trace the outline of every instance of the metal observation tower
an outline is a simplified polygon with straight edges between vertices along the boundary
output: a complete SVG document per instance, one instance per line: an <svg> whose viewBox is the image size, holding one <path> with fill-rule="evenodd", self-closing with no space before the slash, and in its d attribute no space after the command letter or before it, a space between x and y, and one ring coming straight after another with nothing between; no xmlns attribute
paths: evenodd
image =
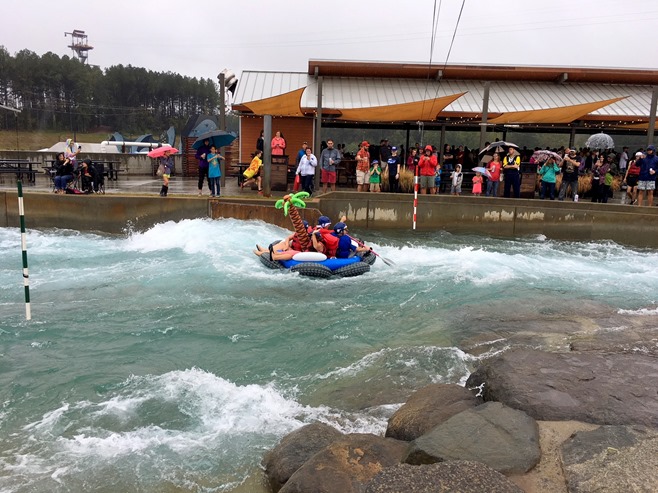
<svg viewBox="0 0 658 493"><path fill-rule="evenodd" d="M88 51L93 49L93 46L88 44L88 37L85 33L85 31L74 29L73 32L64 32L65 36L71 36L72 40L69 46L81 63L86 64L88 59Z"/></svg>

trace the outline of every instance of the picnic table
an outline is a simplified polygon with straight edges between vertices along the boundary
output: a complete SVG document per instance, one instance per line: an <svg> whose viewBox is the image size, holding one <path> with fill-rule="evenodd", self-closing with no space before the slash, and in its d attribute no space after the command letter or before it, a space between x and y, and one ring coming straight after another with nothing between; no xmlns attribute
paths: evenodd
<svg viewBox="0 0 658 493"><path fill-rule="evenodd" d="M126 170L119 167L121 161L92 160L92 165L95 166L101 165L99 167L104 176L111 180L117 181L120 172L124 172ZM52 180L53 179L55 170L54 166L57 161L54 159L48 159L44 161L50 165L42 167L46 173L50 174ZM79 164L81 161L78 161L78 166Z"/></svg>
<svg viewBox="0 0 658 493"><path fill-rule="evenodd" d="M2 159L0 162L0 174L12 173L16 175L17 179L22 179L25 175L29 183L35 184L37 171L34 169L33 165L38 164L26 159Z"/></svg>

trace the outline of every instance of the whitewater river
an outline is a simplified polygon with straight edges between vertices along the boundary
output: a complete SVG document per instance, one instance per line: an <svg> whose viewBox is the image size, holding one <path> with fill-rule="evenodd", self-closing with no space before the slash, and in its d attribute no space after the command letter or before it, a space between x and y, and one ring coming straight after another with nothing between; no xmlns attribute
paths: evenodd
<svg viewBox="0 0 658 493"><path fill-rule="evenodd" d="M250 252L256 244L284 237L285 230L258 221L190 220L160 224L145 232L122 236L104 236L64 230L29 231L28 242L33 321L24 321L19 230L0 228L0 492L261 492L260 459L284 435L305 424L321 420L345 432L383 433L388 418L413 389L434 382L463 384L479 359L520 344L561 351L573 340L600 331L618 332L656 320L658 293L658 251L631 249L612 243L574 243L549 241L541 237L506 240L441 233L382 233L355 231L395 266L377 262L369 273L360 277L325 281L265 269Z"/></svg>

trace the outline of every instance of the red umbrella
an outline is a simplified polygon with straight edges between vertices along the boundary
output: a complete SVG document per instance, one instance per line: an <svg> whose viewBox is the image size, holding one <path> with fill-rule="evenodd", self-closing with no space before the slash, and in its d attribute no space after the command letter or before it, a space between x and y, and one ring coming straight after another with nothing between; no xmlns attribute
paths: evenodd
<svg viewBox="0 0 658 493"><path fill-rule="evenodd" d="M155 158L163 157L166 151L171 154L175 154L179 152L178 149L172 147L168 145L163 145L163 146L155 148L148 152L147 155L148 157Z"/></svg>

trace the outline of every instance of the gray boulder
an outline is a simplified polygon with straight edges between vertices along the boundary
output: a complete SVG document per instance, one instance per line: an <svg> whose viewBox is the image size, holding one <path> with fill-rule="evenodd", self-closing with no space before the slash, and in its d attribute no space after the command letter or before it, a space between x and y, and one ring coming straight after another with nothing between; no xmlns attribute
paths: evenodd
<svg viewBox="0 0 658 493"><path fill-rule="evenodd" d="M491 402L455 415L439 426L412 442L407 455L403 462L411 464L427 464L451 460L469 460L481 462L502 473L525 473L538 463L541 455L539 444L539 431L536 421L523 412L506 407L499 403Z"/></svg>
<svg viewBox="0 0 658 493"><path fill-rule="evenodd" d="M467 381L467 387L481 392L485 401L499 401L510 407L524 411L537 420L556 421L574 420L600 424L626 425L631 424L658 426L658 394L653 386L646 383L658 381L658 357L638 354L550 353L528 349L516 349L504 353L482 363Z"/></svg>
<svg viewBox="0 0 658 493"><path fill-rule="evenodd" d="M603 426L595 430L579 432L575 434L562 445L562 463L569 493L582 493L596 491L604 491L608 493L621 493L634 492L653 493L658 491L658 430L642 427L620 426Z"/></svg>
<svg viewBox="0 0 658 493"><path fill-rule="evenodd" d="M327 424L313 423L298 429L283 438L277 446L266 454L263 461L266 476L274 493L278 492L293 474L311 457L331 443L344 435L340 432Z"/></svg>
<svg viewBox="0 0 658 493"><path fill-rule="evenodd" d="M450 492L467 493L524 493L521 489L500 473L481 463L466 461L450 461L436 464L417 466L403 464L386 469L369 482L364 493L446 493Z"/></svg>
<svg viewBox="0 0 658 493"><path fill-rule="evenodd" d="M397 410L389 420L385 436L407 441L412 441L453 416L465 410L470 409L482 403L481 399L477 398L471 391L459 385L433 384L420 389L411 396L406 403Z"/></svg>
<svg viewBox="0 0 658 493"><path fill-rule="evenodd" d="M399 464L407 449L408 443L368 434L350 434L332 443L316 454L292 475L280 491L280 493L358 493L364 491L365 485L377 474L386 468Z"/></svg>

